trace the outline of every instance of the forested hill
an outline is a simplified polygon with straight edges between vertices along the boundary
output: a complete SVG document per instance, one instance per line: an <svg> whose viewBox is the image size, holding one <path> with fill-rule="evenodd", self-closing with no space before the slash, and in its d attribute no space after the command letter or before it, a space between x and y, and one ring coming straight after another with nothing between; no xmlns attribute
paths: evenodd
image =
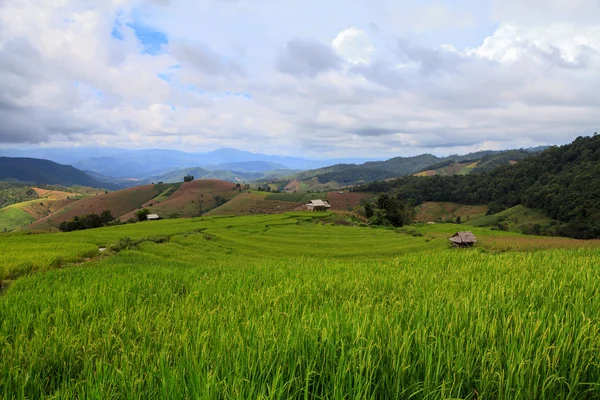
<svg viewBox="0 0 600 400"><path fill-rule="evenodd" d="M0 157L0 181L11 180L36 184L59 184L69 186L77 185L111 189L118 189L116 185L104 182L100 182L84 172L73 167L59 164L46 160L30 158L22 158Z"/></svg>
<svg viewBox="0 0 600 400"><path fill-rule="evenodd" d="M553 146L538 154L522 160L515 165L502 166L485 173L460 176L404 177L389 182L374 182L354 189L358 191L393 192L400 199L410 201L416 204L425 201L447 201L465 204L489 204L492 210L498 211L521 204L527 207L539 209L549 217L566 223L555 227L552 234L579 238L600 238L600 135L589 137L579 137L571 144L559 147Z"/></svg>
<svg viewBox="0 0 600 400"><path fill-rule="evenodd" d="M317 177L320 183L326 183L334 181L341 185L350 185L378 180L390 179L413 174L440 166L470 161L475 162L479 161L478 166L471 171L475 173L482 172L500 165L507 165L512 161L519 161L540 151L538 149L534 149L522 150L491 151L487 150L463 155L453 155L445 157L438 157L431 154L426 154L410 157L397 157L384 161L368 162L360 165L352 164L339 164L323 168L303 172L291 177L302 181Z"/></svg>

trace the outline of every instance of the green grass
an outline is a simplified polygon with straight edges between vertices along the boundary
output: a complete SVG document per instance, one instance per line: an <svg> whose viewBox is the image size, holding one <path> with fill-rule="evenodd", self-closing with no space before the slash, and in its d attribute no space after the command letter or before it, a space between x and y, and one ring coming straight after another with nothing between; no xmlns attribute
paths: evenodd
<svg viewBox="0 0 600 400"><path fill-rule="evenodd" d="M0 232L11 231L20 227L27 225L36 219L30 215L26 212L20 208L14 206L8 206L0 210Z"/></svg>
<svg viewBox="0 0 600 400"><path fill-rule="evenodd" d="M442 224L417 226L403 231L322 224L320 213L290 213L279 215L159 221L61 234L0 235L0 266L18 254L46 272L19 277L0 297L0 398L134 398L285 399L289 398L446 399L590 399L600 397L600 310L596 305L600 290L599 248L495 253L479 248L464 251L448 249L447 237L457 226ZM119 252L71 268L55 269L43 261L42 250L71 257L120 241ZM478 238L522 239L521 235L473 227ZM424 236L411 236L413 229Z"/></svg>
<svg viewBox="0 0 600 400"><path fill-rule="evenodd" d="M160 195L151 200L154 203L160 203L160 202L168 200L169 197L178 190L182 183L171 184L167 189L163 190ZM158 185L156 185L162 189L162 186L167 184L162 184Z"/></svg>
<svg viewBox="0 0 600 400"><path fill-rule="evenodd" d="M513 231L521 231L521 226L525 224L535 224L544 225L553 221L552 219L542 214L541 212L519 205L493 215L485 216L465 223L468 225L479 227L489 227L499 223L507 223L510 230Z"/></svg>

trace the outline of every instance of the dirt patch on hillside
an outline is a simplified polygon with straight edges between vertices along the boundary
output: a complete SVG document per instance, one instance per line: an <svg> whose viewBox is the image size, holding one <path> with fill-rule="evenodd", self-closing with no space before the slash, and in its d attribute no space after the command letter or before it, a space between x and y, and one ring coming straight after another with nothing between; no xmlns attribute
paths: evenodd
<svg viewBox="0 0 600 400"><path fill-rule="evenodd" d="M75 199L51 200L45 198L43 199L39 199L34 202L30 202L22 206L21 209L26 212L37 220L39 220L45 217L49 216L54 213L66 206L76 201Z"/></svg>
<svg viewBox="0 0 600 400"><path fill-rule="evenodd" d="M330 204L332 206L332 210L348 211L359 205L362 200L365 200L373 196L369 193L363 193L344 191L339 192L327 192L327 200Z"/></svg>
<svg viewBox="0 0 600 400"><path fill-rule="evenodd" d="M50 200L64 200L68 198L74 197L78 195L77 193L66 192L64 191L49 190L33 187L32 189L37 193L40 198L44 198Z"/></svg>

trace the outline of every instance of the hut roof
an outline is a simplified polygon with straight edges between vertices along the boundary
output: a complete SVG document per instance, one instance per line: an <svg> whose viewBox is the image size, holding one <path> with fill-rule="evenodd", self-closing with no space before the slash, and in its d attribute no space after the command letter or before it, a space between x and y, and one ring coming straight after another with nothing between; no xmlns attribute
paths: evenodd
<svg viewBox="0 0 600 400"><path fill-rule="evenodd" d="M324 201L320 199L315 199L317 200L312 200L308 203L309 205L325 207L330 207L330 204L326 201Z"/></svg>
<svg viewBox="0 0 600 400"><path fill-rule="evenodd" d="M148 220L155 220L160 219L159 215L155 214L148 214L147 217Z"/></svg>
<svg viewBox="0 0 600 400"><path fill-rule="evenodd" d="M472 232L468 231L464 231L466 232L458 232L453 235L449 240L454 243L458 244L463 243L476 243L477 241L476 237L474 236Z"/></svg>

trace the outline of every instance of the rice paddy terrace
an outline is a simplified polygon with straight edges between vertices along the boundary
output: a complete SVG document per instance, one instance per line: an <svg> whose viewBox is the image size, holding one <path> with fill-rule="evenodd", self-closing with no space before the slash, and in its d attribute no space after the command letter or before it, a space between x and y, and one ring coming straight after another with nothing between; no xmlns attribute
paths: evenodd
<svg viewBox="0 0 600 400"><path fill-rule="evenodd" d="M470 250L450 250L447 239L457 225L443 224L413 226L395 230L369 228L347 221L343 225L331 214L289 213L279 215L164 220L67 233L0 235L0 278L5 282L0 296L0 398L340 398L592 399L600 397L600 310L596 305L600 290L600 242L531 237L473 227L479 243Z"/></svg>

